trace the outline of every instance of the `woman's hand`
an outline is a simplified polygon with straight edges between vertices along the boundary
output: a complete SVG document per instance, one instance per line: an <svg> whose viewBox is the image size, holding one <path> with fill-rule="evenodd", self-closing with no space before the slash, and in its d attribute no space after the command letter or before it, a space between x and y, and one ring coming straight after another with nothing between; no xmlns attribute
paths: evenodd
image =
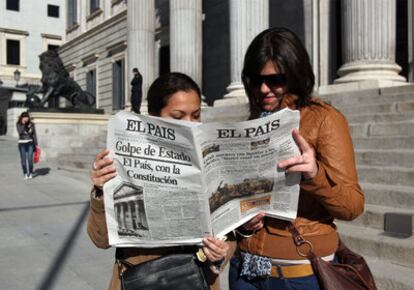
<svg viewBox="0 0 414 290"><path fill-rule="evenodd" d="M242 225L242 229L243 229L246 231L252 232L253 233L259 230L264 227L264 221L265 213L266 212L262 211L259 213L249 221Z"/></svg>
<svg viewBox="0 0 414 290"><path fill-rule="evenodd" d="M103 185L109 180L113 178L117 175L115 166L113 164L113 159L109 158L105 158L109 153L109 149L105 149L98 153L93 164L93 168L90 172L90 177L94 185L98 188L102 189Z"/></svg>
<svg viewBox="0 0 414 290"><path fill-rule="evenodd" d="M226 257L229 249L229 245L223 240L219 239L209 236L210 237L205 237L203 240L203 251L208 260L213 263L223 261Z"/></svg>
<svg viewBox="0 0 414 290"><path fill-rule="evenodd" d="M292 135L302 154L300 156L296 156L285 160L277 164L278 168L285 170L285 172L301 172L304 179L310 179L314 178L317 174L318 170L318 166L316 160L315 151L301 135L297 129L292 130Z"/></svg>

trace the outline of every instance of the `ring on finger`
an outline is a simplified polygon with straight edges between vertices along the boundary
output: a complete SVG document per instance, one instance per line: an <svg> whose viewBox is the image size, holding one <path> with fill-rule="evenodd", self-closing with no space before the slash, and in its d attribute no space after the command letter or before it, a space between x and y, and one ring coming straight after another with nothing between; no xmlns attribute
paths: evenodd
<svg viewBox="0 0 414 290"><path fill-rule="evenodd" d="M92 170L97 170L98 169L96 163L97 162L93 162L92 168L94 169Z"/></svg>

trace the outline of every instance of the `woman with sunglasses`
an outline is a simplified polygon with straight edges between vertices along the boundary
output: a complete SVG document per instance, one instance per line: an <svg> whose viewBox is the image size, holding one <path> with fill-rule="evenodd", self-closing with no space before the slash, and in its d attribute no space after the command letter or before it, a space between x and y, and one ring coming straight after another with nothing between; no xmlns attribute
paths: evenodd
<svg viewBox="0 0 414 290"><path fill-rule="evenodd" d="M267 289L320 289L317 279L306 257L306 253L311 245L314 253L328 261L333 261L338 244L338 236L333 219L352 220L362 213L364 208L364 196L358 183L352 142L345 117L331 106L318 99L311 96L314 84L314 78L308 54L297 36L289 30L282 28L271 28L260 33L251 43L246 53L242 73L242 80L249 99L250 111L250 119L259 118L288 107L300 111L300 128L292 132L293 137L301 151L301 155L280 162L277 167L288 172L298 172L302 174L297 216L293 223L295 227L310 243L301 248L296 247L291 234L287 228L288 222L268 217L261 213L245 224L237 229L239 252L231 261L230 274L230 288L234 290Z"/></svg>
<svg viewBox="0 0 414 290"><path fill-rule="evenodd" d="M156 79L149 88L147 99L148 103L148 111L150 115L164 118L189 121L194 122L200 122L201 104L201 95L200 88L191 78L184 74L180 73L168 73ZM102 191L104 183L116 176L116 169L112 158L104 158L109 154L109 150L103 150L96 157L93 168L89 174L95 187L92 192L87 230L90 237L98 248L109 248ZM200 252L202 259L208 259L203 263L206 276L211 289L219 289L217 276L227 260L231 257L234 252L235 244L234 240L223 241L212 237L204 237L202 251ZM189 246L184 246L180 247L169 247L145 249L141 248L117 248L117 257L126 261L132 264L139 264L147 261L152 260L164 255L182 253L195 252L199 249ZM120 275L120 268L115 263L113 274L109 288L111 290L121 290Z"/></svg>

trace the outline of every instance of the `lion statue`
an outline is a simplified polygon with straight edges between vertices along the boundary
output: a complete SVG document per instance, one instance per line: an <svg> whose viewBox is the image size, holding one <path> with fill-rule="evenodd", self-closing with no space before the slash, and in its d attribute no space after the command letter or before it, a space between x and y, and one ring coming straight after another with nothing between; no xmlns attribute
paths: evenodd
<svg viewBox="0 0 414 290"><path fill-rule="evenodd" d="M37 102L37 107L41 107L52 98L56 98L63 97L70 101L74 107L79 107L83 106L92 107L95 103L95 97L88 92L82 90L78 84L70 77L63 64L56 50L49 50L39 55L40 61L39 69L40 69L42 73L41 84L42 82L42 90L44 94L40 102Z"/></svg>

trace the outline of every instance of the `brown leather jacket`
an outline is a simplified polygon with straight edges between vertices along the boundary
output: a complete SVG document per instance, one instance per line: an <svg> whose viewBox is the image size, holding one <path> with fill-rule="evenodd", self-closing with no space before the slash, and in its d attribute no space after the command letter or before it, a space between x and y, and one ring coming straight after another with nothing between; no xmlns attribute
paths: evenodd
<svg viewBox="0 0 414 290"><path fill-rule="evenodd" d="M108 235L105 216L103 198L98 199L91 197L90 208L88 219L87 230L90 237L94 244L99 248L105 249L110 247L108 240ZM142 249L136 248L129 248L124 251L124 256L128 262L135 264L139 264L159 257L167 253L171 253L171 248ZM110 283L109 290L121 290L121 285L119 275L120 269L115 262L113 269L113 274ZM211 290L219 290L219 279L217 279L217 275L213 274L207 266L205 271ZM227 258L224 263L226 263L234 253L236 247L236 243L233 238L232 240L227 241L230 247Z"/></svg>
<svg viewBox="0 0 414 290"><path fill-rule="evenodd" d="M299 232L313 244L314 252L321 256L326 256L335 252L338 244L338 237L333 219L352 220L362 213L364 209L364 196L358 183L353 147L346 118L334 108L318 99L313 98L311 105L300 109L300 133L315 150L318 167L317 175L312 180L302 181L300 185L300 192L297 217L294 223ZM271 218L265 218L265 226L252 237L241 239L239 243L240 250L263 256L284 259L305 259L297 253L290 233L286 229L286 222ZM281 108L289 107L296 110L295 102L297 97L289 94L281 101Z"/></svg>

